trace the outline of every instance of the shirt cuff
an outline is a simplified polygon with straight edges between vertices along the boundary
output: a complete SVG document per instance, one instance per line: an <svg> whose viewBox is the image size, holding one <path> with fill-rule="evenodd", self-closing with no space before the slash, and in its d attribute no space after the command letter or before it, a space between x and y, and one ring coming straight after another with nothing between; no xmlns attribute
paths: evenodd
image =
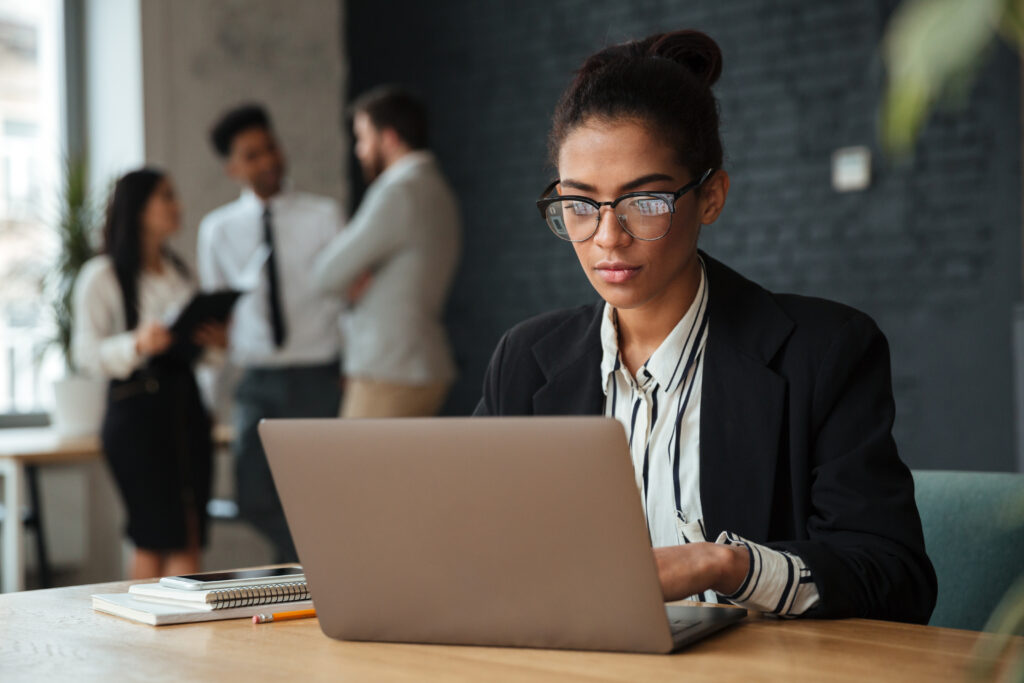
<svg viewBox="0 0 1024 683"><path fill-rule="evenodd" d="M749 552L750 562L747 577L736 592L722 597L737 605L782 616L798 616L817 605L820 598L810 570L799 556L757 544L730 532L722 532L715 541L720 544L745 546Z"/></svg>
<svg viewBox="0 0 1024 683"><path fill-rule="evenodd" d="M103 370L111 377L123 379L131 375L142 363L144 359L137 351L134 333L128 332L117 334L102 340L99 345L99 353Z"/></svg>
<svg viewBox="0 0 1024 683"><path fill-rule="evenodd" d="M227 357L226 349L211 347L204 347L198 362L201 365L213 368L220 368L226 363Z"/></svg>

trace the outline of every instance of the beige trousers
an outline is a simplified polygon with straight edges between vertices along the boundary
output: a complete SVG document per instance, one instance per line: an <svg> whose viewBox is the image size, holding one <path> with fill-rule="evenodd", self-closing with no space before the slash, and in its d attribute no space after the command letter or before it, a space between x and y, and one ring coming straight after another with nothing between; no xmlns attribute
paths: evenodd
<svg viewBox="0 0 1024 683"><path fill-rule="evenodd" d="M409 385L354 378L348 378L345 383L340 417L348 418L428 417L437 415L442 407L450 388L450 382L441 382L424 385Z"/></svg>

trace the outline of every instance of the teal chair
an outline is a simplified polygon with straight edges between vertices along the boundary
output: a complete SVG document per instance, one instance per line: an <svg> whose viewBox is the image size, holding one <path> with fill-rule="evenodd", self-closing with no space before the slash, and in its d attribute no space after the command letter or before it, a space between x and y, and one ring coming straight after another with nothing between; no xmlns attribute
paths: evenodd
<svg viewBox="0 0 1024 683"><path fill-rule="evenodd" d="M922 521L927 552L935 568L938 579L938 600L929 625L976 630L981 630L997 604L1015 580L1024 573L1024 474L947 471L914 471L915 495Z"/></svg>

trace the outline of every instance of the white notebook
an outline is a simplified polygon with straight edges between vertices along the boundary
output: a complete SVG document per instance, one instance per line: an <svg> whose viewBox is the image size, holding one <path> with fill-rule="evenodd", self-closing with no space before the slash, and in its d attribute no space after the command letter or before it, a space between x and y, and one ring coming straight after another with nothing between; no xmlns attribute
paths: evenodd
<svg viewBox="0 0 1024 683"><path fill-rule="evenodd" d="M155 626L228 619L249 618L256 614L272 612L275 605L256 605L217 609L211 609L205 606L184 604L171 604L141 600L128 593L92 594L92 606L94 610ZM287 611L313 608L312 601L308 600L287 603Z"/></svg>
<svg viewBox="0 0 1024 683"><path fill-rule="evenodd" d="M141 600L188 606L202 609L213 610L260 605L268 605L293 602L309 599L308 586L304 580L295 582L282 582L263 585L221 589L195 590L187 590L167 587L157 583L136 584L129 587L129 593Z"/></svg>

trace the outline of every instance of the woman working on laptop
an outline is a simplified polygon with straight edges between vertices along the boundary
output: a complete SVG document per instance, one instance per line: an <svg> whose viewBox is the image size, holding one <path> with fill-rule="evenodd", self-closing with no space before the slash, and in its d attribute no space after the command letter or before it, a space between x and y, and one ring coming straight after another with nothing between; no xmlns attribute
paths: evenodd
<svg viewBox="0 0 1024 683"><path fill-rule="evenodd" d="M556 108L548 145L559 177L537 204L554 235L571 243L602 303L545 314L516 326L501 339L486 374L478 415L602 414L618 418L625 427L665 599L724 597L749 608L791 616L862 617L927 622L936 600L936 579L925 550L910 472L899 459L891 431L894 414L887 342L872 320L854 309L824 300L770 293L697 249L701 227L714 223L724 208L731 181L722 164L716 100L711 90L722 69L718 44L701 32L679 31L605 49L587 59Z"/></svg>

